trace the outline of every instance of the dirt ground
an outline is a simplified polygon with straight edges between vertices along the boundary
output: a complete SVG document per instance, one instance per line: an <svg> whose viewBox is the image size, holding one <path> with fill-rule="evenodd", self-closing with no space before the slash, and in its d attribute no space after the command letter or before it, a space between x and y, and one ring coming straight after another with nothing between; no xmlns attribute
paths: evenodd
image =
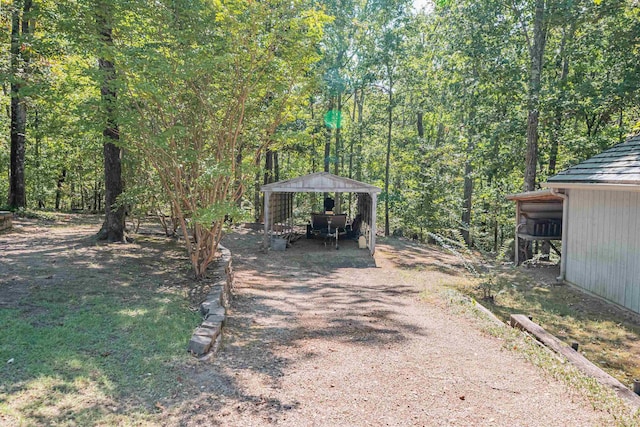
<svg viewBox="0 0 640 427"><path fill-rule="evenodd" d="M166 398L150 405L150 425L288 426L387 426L517 426L614 425L608 414L594 410L586 398L533 365L498 338L487 335L473 319L456 314L447 305L424 297L431 291L453 281L464 280L456 260L438 251L393 239L379 244L375 259L353 242L343 242L339 251L324 246L321 241L301 239L284 252L261 252L261 234L240 228L222 241L232 251L236 275L236 292L219 353L207 363L185 358L184 366L179 366L185 391L179 399ZM95 221L88 224L69 218L67 227L53 229L37 222L18 221L22 228L9 239L1 235L0 309L26 300L31 286L81 286L84 281L96 281L96 267L128 262L140 267L139 281L171 280L171 275L155 275L166 263L184 263L175 245L166 253L154 242L98 247L93 239ZM20 258L20 269L10 260Z"/></svg>
<svg viewBox="0 0 640 427"><path fill-rule="evenodd" d="M285 252L260 253L260 235L248 230L242 230L226 237L223 243L232 250L237 274L236 296L224 336L224 345L214 361L198 367L195 376L202 389L201 395L186 407L175 406L168 415L170 420L189 425L227 425L354 426L359 425L422 426L516 426L609 425L606 415L595 411L586 399L532 365L516 352L505 349L501 340L483 333L470 319L455 315L444 305L426 302L422 295L425 290L459 278L460 272L455 260L442 253L395 240L390 244L380 244L374 260L365 250L357 249L354 242L344 242L339 251L323 247L322 242L301 240Z"/></svg>
<svg viewBox="0 0 640 427"><path fill-rule="evenodd" d="M65 287L74 292L90 292L93 284L97 283L118 286L132 279L126 276L135 274L137 285L158 284L158 277L162 284L184 286L188 280L187 275L180 275L177 285L175 272L189 268L180 245L163 237L158 227L154 226L142 230L136 243L110 245L96 241L95 235L100 226L102 218L91 215L68 215L58 214L53 221L20 218L14 221L14 227L11 233L0 234L0 307L15 307L28 301L32 290L50 287ZM171 273L165 277L164 272Z"/></svg>

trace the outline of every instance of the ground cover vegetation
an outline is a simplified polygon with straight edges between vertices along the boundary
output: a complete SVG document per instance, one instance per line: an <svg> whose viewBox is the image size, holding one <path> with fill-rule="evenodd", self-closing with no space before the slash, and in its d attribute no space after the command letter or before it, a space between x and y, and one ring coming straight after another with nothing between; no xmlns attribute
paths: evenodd
<svg viewBox="0 0 640 427"><path fill-rule="evenodd" d="M187 339L200 320L197 293L190 278L190 260L175 238L165 237L156 223L143 221L133 243L110 245L98 242L95 232L101 221L96 215L50 213L47 219L18 219L15 232L0 236L0 246L10 249L0 261L0 268L8 274L0 280L0 320L4 328L0 345L0 425L203 425L241 425L228 419L234 414L255 413L266 415L262 424L274 423L268 416L291 416L300 408L283 398L272 398L257 391L262 387L285 389L280 381L298 374L307 360L322 361L322 354L302 352L297 358L292 355L308 338L300 329L312 328L315 345L325 345L332 349L346 341L360 347L379 346L379 352L391 351L389 345L402 347L407 343L398 337L416 333L402 322L396 323L385 310L371 309L382 300L391 305L408 296L422 310L447 307L441 313L450 323L452 314L472 313L473 326L499 338L505 351L518 353L576 391L576 396L585 395L595 410L606 415L607 425L633 426L639 419L613 393L575 371L525 335L487 320L486 314L477 310L478 304L462 293L477 295L477 281L465 273L464 261L438 247L395 238L381 239L377 269L351 267L372 265L372 259L356 248L330 252L333 264L350 267L346 274L377 274L386 281L382 292L370 289L370 280L366 280L368 292L380 292L363 299L361 289L352 287L353 280L346 280L338 293L326 293L324 274L311 274L317 290L310 293L303 271L325 272L327 261L299 250L287 253L298 259L289 263L283 276L282 264L273 264L273 256L260 255L243 266L243 256L254 254L258 234L239 227L227 242L239 256L236 266L248 281L283 280L294 288L276 292L290 292L313 307L318 299L323 307L338 307L346 311L338 327L320 322L316 327L302 326L291 311L276 335L273 324L264 320L282 316L280 311L267 308L262 298L247 295L248 290L273 295L272 289L243 283L234 305L234 312L229 321L221 353L210 363L202 363L185 352ZM274 347L287 350L277 356L271 342L276 336L288 343ZM605 309L600 311L600 322L616 322ZM241 377L256 375L245 389ZM497 296L500 306L508 304L503 292ZM386 277L398 277L398 283L387 286ZM345 358L348 362L361 364L361 358ZM452 358L452 369L459 369L459 362ZM316 363L306 368L317 375ZM472 395L465 379L464 394ZM246 276L246 268L256 269L256 273ZM303 406L310 403L294 394ZM515 404L504 402L501 409ZM400 304L398 310L407 310L407 306ZM509 279L520 286L519 278ZM543 313L531 312L536 319ZM516 382L507 389L520 387ZM312 380L306 386L318 386ZM425 396L431 387L424 386Z"/></svg>
<svg viewBox="0 0 640 427"><path fill-rule="evenodd" d="M640 318L637 314L616 306L596 296L589 295L574 287L557 281L560 260L552 256L550 260L541 261L540 257L526 262L523 268L514 269L512 263L502 261L509 248L505 247L493 259L466 247L464 241L456 241L434 234L432 238L441 250L454 256L460 268L466 275L466 280L450 280L440 284L445 293L451 290L460 294L475 304L480 304L505 323L509 323L511 314L526 314L546 330L569 345L577 345L580 352L588 359L622 383L631 388L640 374L640 364L637 359L638 339L640 332ZM405 263L404 268L411 270L430 270L433 266Z"/></svg>
<svg viewBox="0 0 640 427"><path fill-rule="evenodd" d="M115 245L99 244L94 231L101 226L97 215L75 215L52 213L49 219L21 219L15 232L0 239L0 246L10 249L0 262L2 273L0 303L0 321L2 325L0 391L0 425L157 425L155 403L165 398L181 398L184 392L183 379L196 361L185 350L188 337L200 320L190 274L190 263L178 242L161 234L156 226L143 234L137 234L135 243Z"/></svg>
<svg viewBox="0 0 640 427"><path fill-rule="evenodd" d="M431 301L435 299L443 302L460 315L465 315L473 319L489 334L504 340L504 348L517 351L533 364L542 368L553 377L562 381L574 390L578 390L587 396L594 409L605 412L611 416L610 424L622 427L637 425L640 419L640 411L629 410L628 405L616 396L613 390L604 386L590 377L583 374L576 368L561 360L549 350L541 346L530 336L522 334L519 330L495 323L493 319L487 316L486 311L480 310L477 302L473 297L469 298L472 294L464 281L454 281L441 288L436 296L426 290L423 294L423 298ZM563 304L562 300L556 301L552 303L557 307ZM532 309L530 305L524 304L521 308ZM610 319L617 317L609 318L610 312L602 317ZM534 311L534 316L541 313Z"/></svg>
<svg viewBox="0 0 640 427"><path fill-rule="evenodd" d="M503 195L537 187L549 176L624 139L627 134L638 130L640 69L640 9L635 0L594 0L438 1L419 11L410 0L157 0L94 0L88 1L0 0L0 79L2 83L0 125L0 204L28 215L34 210L104 212L105 222L90 224L106 240L125 241L124 214L133 219L156 215L167 235L182 234L190 267L197 277L204 276L220 239L225 219L261 218L260 184L326 170L381 186L381 228L385 233L457 241L483 252L500 253L513 233L513 207ZM14 399L2 408L18 408L34 422L45 420L118 423L138 410L140 423L150 416L156 398L148 390L180 395L180 371L187 364L182 337L197 323L197 315L185 305L185 290L149 279L155 272L135 270L137 260L115 276L117 256L106 276L114 283L98 291L86 283L99 283L90 271L69 291L34 290L34 310L47 315L25 322L30 307L3 309L0 318L16 348L33 344L52 356L42 364L36 351L21 356L23 363L10 363L4 395ZM611 354L633 342L637 330L623 321L609 322L546 299L546 288L513 279L495 278L502 292L497 298L498 311L526 309L559 336L580 342L586 352L599 352L595 335L611 337ZM68 402L55 414L41 412L43 400L90 393L90 410L74 415L77 402ZM154 239L139 238L118 251L154 250ZM131 408L104 412L112 399L130 399ZM151 350L147 337L152 329L164 332ZM297 198L297 212L310 212L308 198ZM161 378L166 369L174 369L170 387ZM561 289L571 305L578 297ZM144 261L160 269L151 253ZM174 253L173 267L184 260ZM617 359L613 371L627 363ZM343 199L345 211L354 204Z"/></svg>
<svg viewBox="0 0 640 427"><path fill-rule="evenodd" d="M4 170L0 185L9 207L106 212L102 237L121 241L124 237L124 214L154 214L174 221L166 231L181 230L196 275L201 277L214 255L225 217L261 216L260 184L322 170L380 185L384 190L380 198L384 234L400 233L425 239L428 232L462 236L470 246L496 253L513 230L513 208L502 195L537 188L548 176L622 140L638 126L638 109L640 11L635 1L560 0L486 1L440 0L419 9L410 0L181 1L148 2L132 0L77 2L54 2L43 0L2 1L1 101L7 112L0 117L0 163Z"/></svg>
<svg viewBox="0 0 640 427"><path fill-rule="evenodd" d="M637 359L638 338L640 334L639 317L635 314L620 308L568 285L559 284L556 279L558 272L557 267L548 265L527 269L515 269L508 267L492 266L493 274L475 274L467 272L468 280L452 280L442 284L444 289L452 289L481 304L488 309L504 322L508 323L512 314L526 314L546 330L569 345L578 344L579 351L588 359L627 386L631 387L640 374L640 364ZM474 264L473 258L464 257L468 262L467 266ZM479 265L475 271L483 269Z"/></svg>

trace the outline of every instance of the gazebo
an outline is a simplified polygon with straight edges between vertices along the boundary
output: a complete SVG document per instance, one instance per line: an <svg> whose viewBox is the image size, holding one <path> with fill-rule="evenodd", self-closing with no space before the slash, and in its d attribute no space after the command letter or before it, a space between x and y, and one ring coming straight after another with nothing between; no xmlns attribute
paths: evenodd
<svg viewBox="0 0 640 427"><path fill-rule="evenodd" d="M367 239L368 247L372 256L375 252L376 216L377 196L382 190L375 186L332 174L328 172L318 172L261 186L261 190L264 194L264 246L266 250L271 244L270 237L276 229L285 226L292 227L293 215L293 197L295 193L356 193L358 197L357 210L361 216L362 222L361 230Z"/></svg>

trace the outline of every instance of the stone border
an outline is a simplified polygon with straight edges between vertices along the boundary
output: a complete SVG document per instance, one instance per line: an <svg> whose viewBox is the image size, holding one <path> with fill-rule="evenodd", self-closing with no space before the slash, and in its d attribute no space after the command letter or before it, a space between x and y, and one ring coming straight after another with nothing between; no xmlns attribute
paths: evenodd
<svg viewBox="0 0 640 427"><path fill-rule="evenodd" d="M12 224L13 214L12 212L4 211L0 211L0 232L6 231L9 232L12 230Z"/></svg>
<svg viewBox="0 0 640 427"><path fill-rule="evenodd" d="M218 248L221 253L221 257L219 261L218 271L219 275L225 277L215 282L205 300L200 306L200 311L203 317L203 321L195 330L189 342L187 350L193 355L202 359L206 359L215 353L220 346L222 328L226 320L226 312L229 307L234 286L234 276L232 266L232 259L231 252L226 248L219 244Z"/></svg>

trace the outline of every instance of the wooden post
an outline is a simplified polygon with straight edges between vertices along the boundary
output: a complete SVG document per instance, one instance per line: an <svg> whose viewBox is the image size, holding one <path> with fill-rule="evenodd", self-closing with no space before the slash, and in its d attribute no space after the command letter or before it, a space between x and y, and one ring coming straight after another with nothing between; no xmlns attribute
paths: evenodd
<svg viewBox="0 0 640 427"><path fill-rule="evenodd" d="M518 199L516 202L516 222L515 226L514 249L514 260L515 266L519 265L519 249L520 243L519 245L518 229L520 222L520 202Z"/></svg>
<svg viewBox="0 0 640 427"><path fill-rule="evenodd" d="M377 204L377 193L370 193L371 203L371 210L370 239L369 246L371 255L373 256L375 252L376 234L376 226Z"/></svg>

